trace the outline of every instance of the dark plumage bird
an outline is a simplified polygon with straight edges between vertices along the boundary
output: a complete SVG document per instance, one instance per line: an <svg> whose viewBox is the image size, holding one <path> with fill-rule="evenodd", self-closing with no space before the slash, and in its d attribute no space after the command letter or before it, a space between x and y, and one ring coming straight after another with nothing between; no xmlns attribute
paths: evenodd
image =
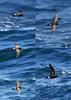
<svg viewBox="0 0 71 100"><path fill-rule="evenodd" d="M49 78L56 78L58 76L55 75L55 71L52 65L50 63L49 65L50 69L50 73Z"/></svg>

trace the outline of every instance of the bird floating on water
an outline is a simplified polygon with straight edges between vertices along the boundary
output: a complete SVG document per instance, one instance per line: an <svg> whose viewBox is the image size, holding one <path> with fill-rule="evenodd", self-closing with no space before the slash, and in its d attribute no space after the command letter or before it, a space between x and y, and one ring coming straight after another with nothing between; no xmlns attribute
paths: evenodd
<svg viewBox="0 0 71 100"><path fill-rule="evenodd" d="M50 25L51 27L51 32L54 32L56 27L58 24L58 16L56 14L53 19L53 20Z"/></svg>
<svg viewBox="0 0 71 100"><path fill-rule="evenodd" d="M68 72L66 72L62 70L61 70L60 74L56 75L54 67L50 64L49 63L50 71L50 75L47 77L51 79L58 78L59 78L66 73L68 74Z"/></svg>
<svg viewBox="0 0 71 100"><path fill-rule="evenodd" d="M18 10L12 15L17 16L19 16L17 17L23 16L23 12L22 11L18 11Z"/></svg>
<svg viewBox="0 0 71 100"><path fill-rule="evenodd" d="M19 95L20 93L21 86L20 88L20 82L18 81L16 81L16 90L18 93Z"/></svg>
<svg viewBox="0 0 71 100"><path fill-rule="evenodd" d="M20 91L22 87L20 86L20 82L18 81L16 81L16 87L14 88L12 88L12 90L16 90L19 95L20 93Z"/></svg>
<svg viewBox="0 0 71 100"><path fill-rule="evenodd" d="M58 76L55 75L55 71L52 65L50 64L49 63L50 70L50 74L48 78L56 78Z"/></svg>
<svg viewBox="0 0 71 100"><path fill-rule="evenodd" d="M17 42L15 48L12 49L16 51L16 56L18 59L19 55L20 57L21 49L18 43Z"/></svg>

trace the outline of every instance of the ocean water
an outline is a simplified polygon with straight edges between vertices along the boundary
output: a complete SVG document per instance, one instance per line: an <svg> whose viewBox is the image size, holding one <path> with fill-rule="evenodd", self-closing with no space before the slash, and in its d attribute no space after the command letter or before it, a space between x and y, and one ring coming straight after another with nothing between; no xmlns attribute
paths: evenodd
<svg viewBox="0 0 71 100"><path fill-rule="evenodd" d="M36 79L37 91L37 100L71 100L71 95L70 97L71 89L71 1L69 0L37 0L36 7L36 13L37 11L36 18L36 45L36 56L37 70L36 74L37 80ZM57 75L62 71L63 71L63 75L61 77L54 79L46 79L45 77L49 75L49 71L48 64L52 64L54 66ZM50 26L48 24L51 22L53 18L57 13L58 17L58 25L55 30L56 31L52 32L50 30Z"/></svg>
<svg viewBox="0 0 71 100"><path fill-rule="evenodd" d="M3 100L31 100L34 96L35 98L35 57L35 34L34 17L34 3L32 0L31 2L28 0L10 0L6 1L4 0L0 0L0 99ZM16 58L15 51L11 49L14 47L15 47L15 43L18 43L20 46L22 50L21 49L21 53L19 57L20 58ZM15 89L12 89L16 87L16 82L17 80L20 81L20 84L22 88L19 95ZM16 10L21 10L23 12L24 16L19 17L13 16L13 12L14 14Z"/></svg>
<svg viewBox="0 0 71 100"><path fill-rule="evenodd" d="M0 99L3 100L71 100L71 95L70 97L71 91L71 42L71 25L71 1L69 0L0 0ZM46 78L49 74L49 69L48 64L50 63L54 66L57 76L62 70L63 74L60 78L50 79ZM58 15L58 25L53 33L50 30L50 26L48 25L56 14ZM19 44L22 50L20 55L17 59L15 52L12 48L15 47L15 43ZM14 88L16 87L16 80L20 81L21 89L19 95L17 92ZM13 16L13 13L18 10L19 10L23 12L23 16L19 17L15 16Z"/></svg>

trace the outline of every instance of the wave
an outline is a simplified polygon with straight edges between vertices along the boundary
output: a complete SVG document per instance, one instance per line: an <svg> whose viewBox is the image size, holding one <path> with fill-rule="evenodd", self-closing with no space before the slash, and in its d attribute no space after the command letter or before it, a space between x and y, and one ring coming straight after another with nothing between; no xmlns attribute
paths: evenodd
<svg viewBox="0 0 71 100"><path fill-rule="evenodd" d="M19 31L29 31L37 29L34 27L25 27L17 28L20 26L15 27L15 28L10 25L5 25L4 29L3 27L0 27L0 31L2 32L7 31L13 31L11 30L16 31L16 30Z"/></svg>

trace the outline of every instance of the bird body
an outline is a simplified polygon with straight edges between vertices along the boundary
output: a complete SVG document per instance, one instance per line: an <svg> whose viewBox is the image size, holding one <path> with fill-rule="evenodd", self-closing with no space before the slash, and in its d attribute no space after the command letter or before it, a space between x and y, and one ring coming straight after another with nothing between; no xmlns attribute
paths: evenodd
<svg viewBox="0 0 71 100"><path fill-rule="evenodd" d="M20 48L19 44L16 43L15 49L14 47L13 50L15 50L16 54L17 59L19 57L21 52L21 48Z"/></svg>
<svg viewBox="0 0 71 100"><path fill-rule="evenodd" d="M21 87L20 86L20 82L18 80L16 83L16 90L18 93L19 95Z"/></svg>
<svg viewBox="0 0 71 100"><path fill-rule="evenodd" d="M49 77L52 78L56 78L58 76L55 75L55 71L52 65L50 63L49 65L50 69L50 73Z"/></svg>
<svg viewBox="0 0 71 100"><path fill-rule="evenodd" d="M55 29L58 24L58 16L56 16L58 15L54 16L53 21L51 23L51 32L55 31Z"/></svg>

